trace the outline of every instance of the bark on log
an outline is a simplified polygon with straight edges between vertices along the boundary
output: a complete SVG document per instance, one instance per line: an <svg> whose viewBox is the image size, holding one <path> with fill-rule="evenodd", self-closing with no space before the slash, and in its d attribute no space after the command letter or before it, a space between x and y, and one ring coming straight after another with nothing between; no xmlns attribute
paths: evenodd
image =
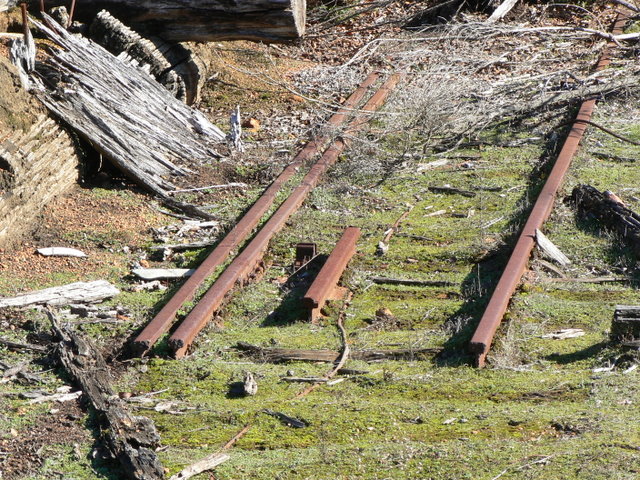
<svg viewBox="0 0 640 480"><path fill-rule="evenodd" d="M155 452L160 443L160 437L153 422L145 417L131 415L128 411L125 402L116 395L112 387L113 382L103 356L90 341L67 327L62 328L57 325L54 315L50 314L54 327L54 331L61 340L58 347L58 355L67 372L81 387L107 428L106 437L110 451L120 462L128 477L137 480L152 480L164 478L164 470Z"/></svg>
<svg viewBox="0 0 640 480"><path fill-rule="evenodd" d="M572 199L578 210L579 214L587 217L594 218L607 228L616 232L623 238L627 240L628 244L632 249L636 256L640 257L640 215L627 208L617 197L609 192L601 192L589 185L577 185L572 192Z"/></svg>
<svg viewBox="0 0 640 480"><path fill-rule="evenodd" d="M201 42L231 40L250 40L271 43L291 41L302 36L305 32L306 12L306 0L100 0L77 0L74 18L85 21L91 20L99 11L106 9L136 31L149 35L156 35L167 40L182 42L187 41L196 41ZM13 7L19 0L0 0L0 11ZM70 4L67 0L46 0L47 7ZM29 4L34 12L39 10L39 0L30 0Z"/></svg>
<svg viewBox="0 0 640 480"><path fill-rule="evenodd" d="M193 206L178 202L169 197L166 190L175 190L169 178L194 174L191 168L221 156L212 147L225 138L223 132L212 124L199 112L184 105L145 72L115 57L101 47L83 38L71 35L50 17L44 16L51 27L35 22L38 27L59 49L50 49L51 56L44 62L38 64L31 79L36 86L34 93L52 112L70 125L127 176L143 187L159 196L166 205L199 217L212 218L209 214Z"/></svg>

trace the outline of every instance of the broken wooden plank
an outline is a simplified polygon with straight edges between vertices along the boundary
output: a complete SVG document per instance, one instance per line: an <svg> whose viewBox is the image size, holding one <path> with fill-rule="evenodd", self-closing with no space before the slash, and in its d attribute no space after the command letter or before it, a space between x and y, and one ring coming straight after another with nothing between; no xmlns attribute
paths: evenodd
<svg viewBox="0 0 640 480"><path fill-rule="evenodd" d="M23 307L33 305L46 305L59 306L68 305L74 303L97 303L109 298L116 296L121 292L118 289L106 280L98 280L89 282L77 282L57 287L53 287L20 295L13 297L0 298L0 308L9 307Z"/></svg>
<svg viewBox="0 0 640 480"><path fill-rule="evenodd" d="M220 453L214 453L204 458L185 468L177 474L172 476L169 480L186 480L196 475L213 469L231 458L228 454Z"/></svg>
<svg viewBox="0 0 640 480"><path fill-rule="evenodd" d="M147 418L130 414L124 401L118 397L112 387L113 381L103 356L89 339L72 330L67 326L60 326L52 312L47 312L53 324L53 331L60 339L57 351L60 361L73 380L79 384L105 426L105 431L103 435L113 456L119 460L128 478L136 480L155 480L164 478L164 470L154 450L160 445L160 438L153 422Z"/></svg>
<svg viewBox="0 0 640 480"><path fill-rule="evenodd" d="M32 91L54 114L65 121L127 176L147 190L159 196L166 205L203 218L211 218L210 214L194 206L175 201L167 194L167 190L176 190L172 179L195 175L193 168L220 157L214 147L225 138L223 132L198 111L189 107L174 97L146 72L116 57L103 48L81 36L72 35L45 14L46 25L33 21L53 45L48 47L49 54L30 77L35 86Z"/></svg>
<svg viewBox="0 0 640 480"><path fill-rule="evenodd" d="M138 268L131 271L136 276L144 280L148 281L164 279L176 279L190 277L195 271L195 269L184 269L176 268L172 269L152 268Z"/></svg>
<svg viewBox="0 0 640 480"><path fill-rule="evenodd" d="M47 256L56 256L71 257L84 258L88 255L79 250L73 248L61 247L48 247L36 249L40 255Z"/></svg>
<svg viewBox="0 0 640 480"><path fill-rule="evenodd" d="M544 254L551 259L564 267L572 263L567 256L561 252L559 248L554 244L537 228L535 232L537 245Z"/></svg>

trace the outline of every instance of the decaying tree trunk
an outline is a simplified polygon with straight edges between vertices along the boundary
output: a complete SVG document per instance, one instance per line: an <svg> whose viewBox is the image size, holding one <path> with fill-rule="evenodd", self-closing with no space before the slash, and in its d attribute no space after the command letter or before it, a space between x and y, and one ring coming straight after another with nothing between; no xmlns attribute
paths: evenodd
<svg viewBox="0 0 640 480"><path fill-rule="evenodd" d="M68 328L58 326L52 314L50 314L54 327L54 331L61 340L58 347L58 354L61 362L71 377L78 383L106 426L106 437L108 446L115 458L119 460L128 477L137 480L152 480L164 478L164 470L155 452L160 442L160 438L153 422L146 417L134 416L128 412L125 402L116 395L112 387L112 379L104 359L101 354L89 340Z"/></svg>
<svg viewBox="0 0 640 480"><path fill-rule="evenodd" d="M618 197L609 192L601 192L592 186L586 185L577 185L572 192L572 199L576 205L580 214L589 217L594 218L607 228L617 232L621 237L625 238L636 255L640 257L640 215L627 208Z"/></svg>
<svg viewBox="0 0 640 480"><path fill-rule="evenodd" d="M189 107L174 97L148 74L132 65L119 59L98 45L82 37L71 35L50 17L45 16L50 28L36 21L37 26L58 48L50 48L50 56L43 62L36 65L36 71L30 77L35 86L33 92L52 112L71 126L126 175L144 188L159 196L165 204L199 217L210 218L209 214L191 205L186 205L172 199L166 191L175 189L172 178L196 174L193 169L220 156L214 149L215 144L225 139L223 132L207 120L202 113Z"/></svg>
<svg viewBox="0 0 640 480"><path fill-rule="evenodd" d="M75 18L88 22L100 11L105 9L137 31L149 35L156 35L170 41L196 41L200 42L230 40L251 40L265 42L286 42L300 37L305 33L306 10L306 0L76 0ZM6 10L15 6L19 0L0 0L0 11ZM67 0L46 0L46 7L69 5ZM35 11L39 9L39 0L29 0L29 5Z"/></svg>
<svg viewBox="0 0 640 480"><path fill-rule="evenodd" d="M57 195L66 191L76 182L78 175L78 160L73 143L67 132L58 127L54 120L42 114L28 131L17 130L4 139L0 131L0 245L9 240L13 236L25 231L41 210L46 205Z"/></svg>

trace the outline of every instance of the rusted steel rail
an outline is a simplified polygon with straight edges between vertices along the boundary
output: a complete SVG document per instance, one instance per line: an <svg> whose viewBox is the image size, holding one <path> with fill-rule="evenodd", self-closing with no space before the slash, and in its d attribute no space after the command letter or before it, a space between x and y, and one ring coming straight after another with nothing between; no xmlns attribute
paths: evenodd
<svg viewBox="0 0 640 480"><path fill-rule="evenodd" d="M311 321L315 321L319 315L322 308L327 300L333 296L339 281L348 263L356 251L356 245L361 233L360 229L356 227L348 227L332 251L330 255L302 300L303 306L309 310L309 316Z"/></svg>
<svg viewBox="0 0 640 480"><path fill-rule="evenodd" d="M476 366L480 367L484 366L486 358L496 332L508 307L511 298L520 282L522 276L526 269L530 256L535 244L535 229L541 229L551 212L557 193L585 131L594 109L596 98L583 101L573 125L550 174L541 192L520 235L503 273L492 295L485 311L470 342L469 349L475 357L474 362ZM595 70L600 71L610 64L610 43L599 60ZM627 16L619 15L612 29L614 35L621 32L627 19Z"/></svg>
<svg viewBox="0 0 640 480"><path fill-rule="evenodd" d="M323 175L336 161L346 146L345 140L337 139L310 170L300 184L282 204L247 246L229 265L172 335L169 339L169 345L177 359L186 354L187 350L197 335L221 306L227 294L231 291L235 284L244 282L257 267L268 247L269 241L281 229L292 214L298 209L309 193L317 184ZM363 111L373 112L381 106L400 80L400 76L395 74L388 79L363 107ZM364 119L354 119L349 125L345 133L352 133L366 123Z"/></svg>
<svg viewBox="0 0 640 480"><path fill-rule="evenodd" d="M244 242L259 222L262 217L273 204L277 195L283 187L296 173L303 164L312 158L330 142L330 134L324 134L309 142L271 184L240 220L225 236L192 275L135 339L133 343L133 350L140 354L150 349L163 334L167 332L173 322L178 311L184 303L192 300L201 284L225 261L230 253ZM344 123L372 85L379 79L379 73L373 73L368 76L344 103L342 107L326 122L328 126L334 128Z"/></svg>

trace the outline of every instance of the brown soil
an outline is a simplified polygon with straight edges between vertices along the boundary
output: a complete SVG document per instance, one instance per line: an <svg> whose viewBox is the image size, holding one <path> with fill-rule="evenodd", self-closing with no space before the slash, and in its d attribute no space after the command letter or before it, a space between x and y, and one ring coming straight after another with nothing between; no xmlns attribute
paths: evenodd
<svg viewBox="0 0 640 480"><path fill-rule="evenodd" d="M69 281L105 278L116 280L126 272L126 260L121 253L124 246L130 247L132 259L140 254L135 251L150 241L149 229L167 223L167 217L152 209L149 197L142 193L130 191L120 193L105 191L104 195L97 195L90 190L77 187L72 192L59 198L45 208L31 237L19 245L0 251L0 292L6 295L15 294L36 284L60 283L60 277L68 276ZM87 254L88 258L44 257L36 253L36 249L48 246L64 246L78 248Z"/></svg>
<svg viewBox="0 0 640 480"><path fill-rule="evenodd" d="M4 453L0 458L0 469L4 479L10 479L21 478L36 471L42 464L46 458L42 448L53 444L64 445L72 445L76 443L85 442L91 437L82 422L84 415L79 401L71 401L53 405L50 412L39 417L35 425L25 430L18 435L0 439L0 450ZM20 411L13 413L20 415Z"/></svg>

